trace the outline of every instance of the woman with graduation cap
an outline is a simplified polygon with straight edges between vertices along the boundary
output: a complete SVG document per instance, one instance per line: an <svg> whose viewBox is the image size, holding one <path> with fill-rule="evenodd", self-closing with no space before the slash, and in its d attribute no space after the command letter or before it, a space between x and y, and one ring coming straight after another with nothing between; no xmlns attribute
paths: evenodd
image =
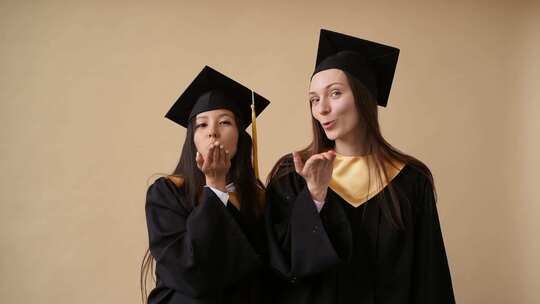
<svg viewBox="0 0 540 304"><path fill-rule="evenodd" d="M435 202L435 189L431 172L422 162L397 150L382 137L378 121L378 106L386 106L388 99L399 52L396 48L321 29L316 66L310 82L309 103L312 116L313 142L304 150L285 156L276 164L269 177L267 188L267 209L266 220L269 243L270 264L286 279L273 289L274 303L423 303L455 303L452 284Z"/></svg>
<svg viewBox="0 0 540 304"><path fill-rule="evenodd" d="M168 112L166 117L188 129L178 165L173 174L159 178L149 187L145 206L149 238L149 254L143 263L142 281L145 286L145 273L152 268L152 258L155 259L156 286L148 296L148 303L261 303L265 297L262 293L266 248L266 242L262 214L264 207L264 194L256 168L256 155L251 155L255 144L245 129L268 104L268 100L210 67L206 66L184 92ZM255 159L255 169L251 160Z"/></svg>

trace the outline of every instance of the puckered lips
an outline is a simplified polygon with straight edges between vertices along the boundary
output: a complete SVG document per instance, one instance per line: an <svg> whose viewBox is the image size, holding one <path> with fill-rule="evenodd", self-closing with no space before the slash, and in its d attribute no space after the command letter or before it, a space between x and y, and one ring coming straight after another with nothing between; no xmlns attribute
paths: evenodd
<svg viewBox="0 0 540 304"><path fill-rule="evenodd" d="M324 129L327 130L331 129L335 126L336 122L336 120L332 120L330 121L322 122L321 124Z"/></svg>

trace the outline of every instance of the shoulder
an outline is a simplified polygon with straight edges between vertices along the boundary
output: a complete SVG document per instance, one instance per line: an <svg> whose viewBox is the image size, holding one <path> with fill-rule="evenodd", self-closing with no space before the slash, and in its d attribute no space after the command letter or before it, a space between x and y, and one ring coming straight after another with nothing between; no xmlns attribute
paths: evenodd
<svg viewBox="0 0 540 304"><path fill-rule="evenodd" d="M407 192L411 193L418 205L421 201L429 200L436 201L436 194L434 182L432 174L429 168L423 164L420 167L416 164L407 163L403 168L400 174L401 176L402 174L401 185L408 190Z"/></svg>
<svg viewBox="0 0 540 304"><path fill-rule="evenodd" d="M269 184L270 184L292 177L296 174L292 154L288 153L288 154L282 156L276 163L270 174L269 179Z"/></svg>
<svg viewBox="0 0 540 304"><path fill-rule="evenodd" d="M184 184L184 179L182 176L178 175L169 175L165 177L165 178L172 182L177 188L181 188Z"/></svg>
<svg viewBox="0 0 540 304"><path fill-rule="evenodd" d="M175 188L180 189L183 187L184 183L184 179L182 176L176 175L167 175L165 176L161 176L154 181L150 186L149 189L156 189Z"/></svg>
<svg viewBox="0 0 540 304"><path fill-rule="evenodd" d="M177 201L182 196L183 190L184 180L182 177L174 175L169 175L167 176L162 176L158 178L148 187L147 194L147 203L154 203L156 202L161 203L168 201Z"/></svg>
<svg viewBox="0 0 540 304"><path fill-rule="evenodd" d="M287 153L279 158L279 159L274 166L273 171L275 174L273 175L284 175L282 174L287 173L290 171L294 171L294 161L291 153Z"/></svg>
<svg viewBox="0 0 540 304"><path fill-rule="evenodd" d="M395 162L393 165L394 168L399 170L398 176L399 174L405 183L416 186L421 185L423 186L427 184L432 186L433 182L433 177L431 171L427 165L420 161L414 158L414 161L406 162L407 163L399 162Z"/></svg>
<svg viewBox="0 0 540 304"><path fill-rule="evenodd" d="M277 192L284 193L292 195L300 191L305 185L305 181L300 175L296 173L293 159L291 154L288 154L281 157L274 167L268 179L267 189L266 187L267 192Z"/></svg>

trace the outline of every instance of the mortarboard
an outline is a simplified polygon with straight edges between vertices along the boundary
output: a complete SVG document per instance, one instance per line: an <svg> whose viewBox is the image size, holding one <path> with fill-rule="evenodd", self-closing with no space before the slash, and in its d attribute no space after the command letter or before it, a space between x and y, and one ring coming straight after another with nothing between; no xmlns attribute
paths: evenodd
<svg viewBox="0 0 540 304"><path fill-rule="evenodd" d="M188 126L190 120L198 114L207 111L218 109L228 109L237 115L242 123L242 129L247 128L251 123L251 104L254 103L256 116L260 114L270 102L265 98L254 92L250 89L210 67L206 65L202 70L185 90L166 114L165 117L179 124L184 127Z"/></svg>
<svg viewBox="0 0 540 304"><path fill-rule="evenodd" d="M376 99L378 104L383 107L387 105L389 95L397 63L399 53L399 49L389 46L343 34L323 29L321 29L320 33L316 65L313 75L324 70L336 68L347 72L351 74L364 84Z"/></svg>

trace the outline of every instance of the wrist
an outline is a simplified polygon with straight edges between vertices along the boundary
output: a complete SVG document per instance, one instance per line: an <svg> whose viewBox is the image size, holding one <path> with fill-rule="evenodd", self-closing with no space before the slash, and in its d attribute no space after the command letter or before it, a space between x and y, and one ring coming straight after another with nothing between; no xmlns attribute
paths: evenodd
<svg viewBox="0 0 540 304"><path fill-rule="evenodd" d="M206 185L210 187L215 188L224 192L226 192L226 185L225 178L208 178L207 176L206 181Z"/></svg>
<svg viewBox="0 0 540 304"><path fill-rule="evenodd" d="M312 199L320 202L324 202L327 194L327 187L321 188L311 187L310 188L308 184L308 189L311 195Z"/></svg>

